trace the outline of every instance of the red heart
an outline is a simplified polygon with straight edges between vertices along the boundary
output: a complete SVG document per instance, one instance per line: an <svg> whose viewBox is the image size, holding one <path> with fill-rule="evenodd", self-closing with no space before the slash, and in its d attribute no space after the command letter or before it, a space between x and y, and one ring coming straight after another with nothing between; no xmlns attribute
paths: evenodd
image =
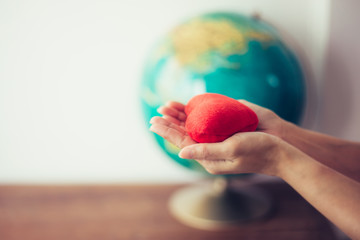
<svg viewBox="0 0 360 240"><path fill-rule="evenodd" d="M187 132L191 138L197 142L204 143L220 142L238 132L244 132L256 130L258 123L257 115L247 106L232 98L223 95L212 93L206 93L192 97L185 107L185 112L187 116L185 127Z"/></svg>

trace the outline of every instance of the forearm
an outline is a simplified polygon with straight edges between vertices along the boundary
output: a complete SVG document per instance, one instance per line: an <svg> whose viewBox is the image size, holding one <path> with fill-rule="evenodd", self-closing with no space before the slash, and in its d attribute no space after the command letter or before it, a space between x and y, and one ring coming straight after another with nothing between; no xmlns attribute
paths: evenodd
<svg viewBox="0 0 360 240"><path fill-rule="evenodd" d="M288 154L282 157L282 161L277 175L283 179L324 215L352 238L356 239L360 239L360 207L359 203L360 197L360 184L353 180L316 161L300 151L295 149L290 156Z"/></svg>
<svg viewBox="0 0 360 240"><path fill-rule="evenodd" d="M353 142L339 139L323 134L303 129L291 123L285 122L282 131L281 138L292 145L304 152L311 157L343 174L360 182L360 144Z"/></svg>

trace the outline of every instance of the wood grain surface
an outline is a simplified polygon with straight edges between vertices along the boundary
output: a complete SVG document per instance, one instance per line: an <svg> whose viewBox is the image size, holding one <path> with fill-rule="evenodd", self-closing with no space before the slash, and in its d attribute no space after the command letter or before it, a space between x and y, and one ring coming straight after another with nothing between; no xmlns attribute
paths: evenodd
<svg viewBox="0 0 360 240"><path fill-rule="evenodd" d="M169 196L184 185L86 185L76 186L72 185L56 186L0 186L0 240L64 240L68 239L105 240L149 240L212 240L223 239L227 240L240 239L260 239L293 240L304 239L308 240L317 239L334 239L332 231L326 219L313 208L286 184L281 182L263 183L259 185L272 196L276 204L273 214L267 219L249 224L244 224L230 230L218 231L207 231L195 229L182 225L171 216L167 208Z"/></svg>

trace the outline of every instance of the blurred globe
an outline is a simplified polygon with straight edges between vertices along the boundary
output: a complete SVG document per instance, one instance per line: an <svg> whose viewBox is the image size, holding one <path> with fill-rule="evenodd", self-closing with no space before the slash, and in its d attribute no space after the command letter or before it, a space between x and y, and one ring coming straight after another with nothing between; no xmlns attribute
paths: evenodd
<svg viewBox="0 0 360 240"><path fill-rule="evenodd" d="M145 68L141 86L141 99L144 116L147 123L154 116L159 115L156 110L160 106L171 100L179 101L185 104L189 99L195 95L207 92L218 93L237 99L244 99L270 109L283 118L294 123L298 123L303 112L305 96L303 74L299 63L294 54L285 44L275 29L261 20L233 13L210 13L193 18L176 27L157 44L148 57ZM162 149L174 160L184 166L196 170L203 171L201 166L195 161L181 159L177 156L179 149L158 135L154 134L155 139Z"/></svg>

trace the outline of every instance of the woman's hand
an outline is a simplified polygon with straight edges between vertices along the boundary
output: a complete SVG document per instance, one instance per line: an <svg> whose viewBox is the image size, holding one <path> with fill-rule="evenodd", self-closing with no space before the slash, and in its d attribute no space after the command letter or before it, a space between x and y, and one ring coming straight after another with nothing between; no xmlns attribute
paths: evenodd
<svg viewBox="0 0 360 240"><path fill-rule="evenodd" d="M164 116L160 117L153 117L150 121L151 125L150 130L156 133L164 138L173 144L180 148L184 148L184 147L197 143L186 133L185 127L186 115L184 111L185 106L183 104L176 102L168 102L166 105L159 108L158 112Z"/></svg>
<svg viewBox="0 0 360 240"><path fill-rule="evenodd" d="M277 136L281 138L283 137L283 131L285 124L286 126L286 121L282 119L272 111L255 104L249 102L245 100L240 100L238 101L247 106L255 112L259 120L257 131L259 131L271 134Z"/></svg>
<svg viewBox="0 0 360 240"><path fill-rule="evenodd" d="M270 175L278 175L278 168L283 155L282 152L286 148L286 144L280 139L272 135L260 132L246 132L242 133L238 133L230 137L223 142L195 144L183 148L179 154L180 158L194 159L200 163L210 174L228 174L251 173L260 173Z"/></svg>
<svg viewBox="0 0 360 240"><path fill-rule="evenodd" d="M164 116L152 118L150 122L152 125L150 130L156 133L183 150L179 154L180 158L195 159L209 172L213 174L231 174L255 172L272 175L276 175L278 161L278 157L280 150L279 145L282 141L278 138L262 132L242 133L236 134L222 142L218 143L198 144L186 133L185 127L186 115L184 112L184 105L177 102L170 102L161 107L157 110ZM253 109L258 116L259 120L259 129L269 133L276 132L276 127L279 127L282 121L276 114L269 110L242 100L241 102Z"/></svg>
<svg viewBox="0 0 360 240"><path fill-rule="evenodd" d="M255 104L249 102L245 100L240 100L238 101L247 106L255 112L259 120L257 131L268 133L282 138L283 133L282 132L285 125L286 121L282 119L272 111ZM163 115L163 119L167 120L170 123L184 127L186 119L186 115L184 111L185 107L182 103L171 101L166 104L166 105L159 108L158 112Z"/></svg>

